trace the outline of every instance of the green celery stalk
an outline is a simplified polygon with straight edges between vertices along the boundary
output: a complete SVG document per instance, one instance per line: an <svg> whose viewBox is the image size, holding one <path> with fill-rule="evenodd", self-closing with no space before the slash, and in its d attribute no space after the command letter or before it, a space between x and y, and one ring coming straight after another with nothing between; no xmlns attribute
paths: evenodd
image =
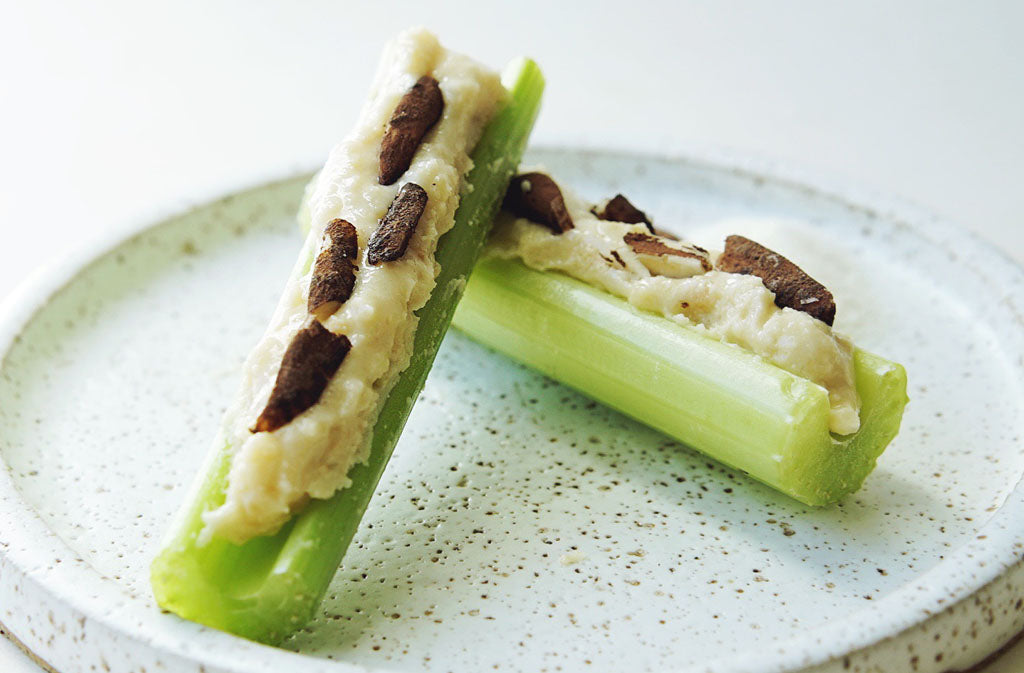
<svg viewBox="0 0 1024 673"><path fill-rule="evenodd" d="M463 194L453 228L441 238L435 257L441 268L428 303L420 310L412 360L385 401L374 429L370 460L349 472L352 485L326 500L314 500L275 535L255 538L239 546L217 538L200 547L196 542L202 526L201 514L223 504L232 451L220 437L151 567L151 583L158 603L164 608L191 620L269 644L279 642L312 618L358 526L429 371L470 272L480 252L538 113L545 81L536 63L522 58L508 65L502 80L510 95L507 102L486 128L472 155L474 165L466 180L472 188ZM301 273L311 265L315 246L307 240L293 273Z"/></svg>
<svg viewBox="0 0 1024 673"><path fill-rule="evenodd" d="M454 320L455 326L475 339L559 381L781 491L808 505L824 505L858 489L899 427L907 399L904 367L858 349L854 356L856 383L862 402L860 431L840 438L828 432L829 404L826 389L772 365L755 355L654 314L638 310L623 300L560 273L534 271L520 262L485 256L476 266Z"/></svg>

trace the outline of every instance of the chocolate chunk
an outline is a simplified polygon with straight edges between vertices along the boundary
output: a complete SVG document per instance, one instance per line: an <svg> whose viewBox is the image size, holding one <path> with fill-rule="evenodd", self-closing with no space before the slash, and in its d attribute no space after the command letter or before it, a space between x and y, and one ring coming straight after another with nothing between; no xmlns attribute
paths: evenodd
<svg viewBox="0 0 1024 673"><path fill-rule="evenodd" d="M382 141L379 158L379 184L384 185L391 185L408 169L415 153L426 134L441 117L444 105L443 97L437 80L430 76L422 76L402 98L392 115Z"/></svg>
<svg viewBox="0 0 1024 673"><path fill-rule="evenodd" d="M601 211L593 211L596 217L603 220L634 224L644 223L651 234L655 233L653 225L644 212L638 209L621 194L617 194L616 196L607 202Z"/></svg>
<svg viewBox="0 0 1024 673"><path fill-rule="evenodd" d="M356 228L344 219L335 219L328 224L325 230L321 250L314 265L307 304L309 312L324 320L335 312L352 294L354 288L357 266L358 244Z"/></svg>
<svg viewBox="0 0 1024 673"><path fill-rule="evenodd" d="M565 204L561 191L555 182L546 174L534 172L515 176L511 181L505 196L503 206L517 216L526 218L548 227L555 234L560 234L573 228L574 226Z"/></svg>
<svg viewBox="0 0 1024 673"><path fill-rule="evenodd" d="M368 244L368 262L372 265L399 259L404 255L416 226L427 204L428 197L424 189L415 183L406 183L399 191L371 238Z"/></svg>
<svg viewBox="0 0 1024 673"><path fill-rule="evenodd" d="M345 335L337 335L324 328L319 321L311 317L306 324L295 336L285 351L277 377L269 399L251 431L256 433L273 431L289 423L298 415L315 404L351 348L351 343Z"/></svg>
<svg viewBox="0 0 1024 673"><path fill-rule="evenodd" d="M725 248L717 263L719 269L726 272L755 275L761 278L765 286L775 294L775 304L781 308L786 307L805 312L831 326L834 321L836 308L832 294L823 286L786 258L761 245L742 236L732 235L726 239Z"/></svg>
<svg viewBox="0 0 1024 673"><path fill-rule="evenodd" d="M687 246L681 248L666 245L660 237L638 232L630 232L624 235L623 240L637 255L641 257L641 261L651 270L659 275L675 275L670 273L656 272L642 256L657 257L668 256L672 257L691 258L699 261L703 271L710 271L712 267L707 252L699 248Z"/></svg>

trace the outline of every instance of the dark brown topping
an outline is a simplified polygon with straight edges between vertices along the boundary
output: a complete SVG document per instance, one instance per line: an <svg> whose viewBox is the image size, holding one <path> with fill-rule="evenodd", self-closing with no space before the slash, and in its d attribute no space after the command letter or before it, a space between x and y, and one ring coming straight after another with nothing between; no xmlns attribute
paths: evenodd
<svg viewBox="0 0 1024 673"><path fill-rule="evenodd" d="M836 308L833 297L827 289L786 258L763 246L742 236L732 235L726 239L725 248L717 263L719 269L730 273L751 274L760 277L767 288L775 293L775 304L781 308L786 307L805 312L831 326L834 320Z"/></svg>
<svg viewBox="0 0 1024 673"><path fill-rule="evenodd" d="M301 413L315 404L351 348L350 340L345 335L337 335L324 328L319 321L311 317L306 324L294 337L284 353L281 366L269 399L251 431L256 432L270 432L286 425Z"/></svg>
<svg viewBox="0 0 1024 673"><path fill-rule="evenodd" d="M573 228L574 226L565 204L563 196L557 184L546 174L534 172L515 176L511 181L505 197L503 206L517 216L524 217L547 227L555 234L560 234Z"/></svg>
<svg viewBox="0 0 1024 673"><path fill-rule="evenodd" d="M660 237L638 232L630 232L624 235L623 240L638 255L660 256L665 255L691 258L699 260L704 271L710 271L712 267L707 257L706 252L699 249L689 250L666 245Z"/></svg>
<svg viewBox="0 0 1024 673"><path fill-rule="evenodd" d="M397 194L384 218L380 222L368 244L368 262L373 265L400 259L405 253L416 226L427 204L428 197L424 189L415 183L406 183Z"/></svg>
<svg viewBox="0 0 1024 673"><path fill-rule="evenodd" d="M653 225L644 212L638 209L621 194L617 194L616 196L607 202L601 211L593 211L596 217L603 220L634 224L644 223L651 234L655 233Z"/></svg>
<svg viewBox="0 0 1024 673"><path fill-rule="evenodd" d="M437 80L429 76L422 76L403 97L396 108L390 120L382 141L379 160L379 184L384 185L391 185L408 169L415 153L426 134L440 118L444 107L443 97Z"/></svg>
<svg viewBox="0 0 1024 673"><path fill-rule="evenodd" d="M619 266L625 269L626 265L619 254L615 251L611 251L610 256L599 255L605 262L611 266Z"/></svg>
<svg viewBox="0 0 1024 673"><path fill-rule="evenodd" d="M358 244L356 228L344 219L334 219L326 227L320 252L314 265L307 304L308 311L323 320L330 316L351 296L354 287L357 267Z"/></svg>

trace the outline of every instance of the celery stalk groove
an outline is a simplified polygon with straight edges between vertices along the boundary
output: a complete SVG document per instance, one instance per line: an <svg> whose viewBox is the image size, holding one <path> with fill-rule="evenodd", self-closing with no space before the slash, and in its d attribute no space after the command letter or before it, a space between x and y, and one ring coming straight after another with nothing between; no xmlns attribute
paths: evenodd
<svg viewBox="0 0 1024 673"><path fill-rule="evenodd" d="M425 380L464 287L465 280L481 250L509 180L517 166L538 111L545 82L536 63L523 58L507 67L502 81L509 92L508 100L485 130L472 155L473 167L466 180L471 189L463 194L452 228L439 242L435 258L441 269L428 302L420 311L413 358L382 405L373 434L370 459L348 473L353 484L326 500L315 500L273 536L257 537L239 546L217 538L200 547L196 540L203 525L201 515L223 503L231 457L231 448L219 439L152 565L151 582L157 601L162 607L188 619L266 643L277 643L311 619L353 536ZM315 246L305 244L294 273L308 269Z"/></svg>
<svg viewBox="0 0 1024 673"><path fill-rule="evenodd" d="M860 432L841 438L828 433L829 404L826 389L772 365L753 354L634 307L623 300L560 273L534 271L518 261L486 257L477 264L455 316L455 326L477 340L640 421L809 505L824 505L858 489L884 449L898 431L906 400L906 376L903 367L861 350L854 352L856 383L862 402Z"/></svg>

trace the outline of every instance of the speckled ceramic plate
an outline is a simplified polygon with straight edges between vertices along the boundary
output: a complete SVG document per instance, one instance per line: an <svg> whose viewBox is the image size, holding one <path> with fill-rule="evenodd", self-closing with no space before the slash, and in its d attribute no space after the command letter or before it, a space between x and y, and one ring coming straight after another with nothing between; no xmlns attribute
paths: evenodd
<svg viewBox="0 0 1024 673"><path fill-rule="evenodd" d="M315 622L275 650L161 614L150 597L146 570L161 534L206 451L245 354L261 332L300 244L293 218L304 177L263 185L138 229L136 236L99 247L30 286L7 305L0 323L0 534L0 622L59 671L480 671L484 670L779 671L805 668L934 671L969 666L1024 626L1022 552L1024 325L1021 318L1024 272L996 252L950 226L877 197L808 181L794 173L744 160L674 159L549 149L531 156L594 200L624 191L662 225L711 246L736 231L783 251L832 288L840 305L836 326L865 347L906 364L912 387L903 429L861 491L837 507L810 510L454 333L449 335L370 510Z"/></svg>

